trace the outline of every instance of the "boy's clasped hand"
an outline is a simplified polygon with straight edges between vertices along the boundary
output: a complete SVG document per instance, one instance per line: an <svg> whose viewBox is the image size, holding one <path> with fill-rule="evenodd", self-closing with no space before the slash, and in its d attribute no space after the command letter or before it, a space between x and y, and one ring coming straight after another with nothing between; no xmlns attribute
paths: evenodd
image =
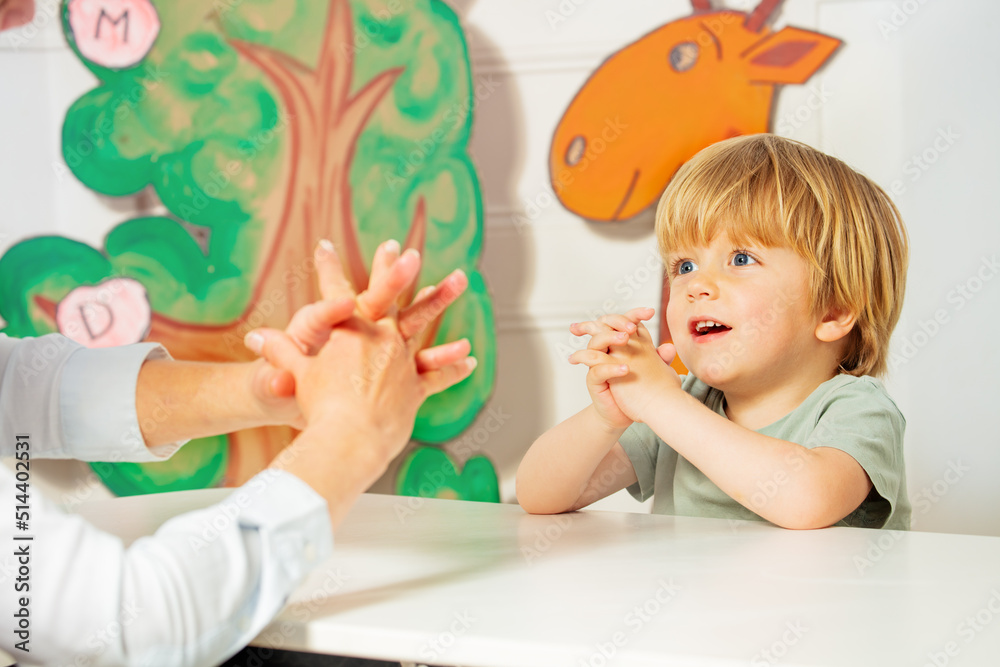
<svg viewBox="0 0 1000 667"><path fill-rule="evenodd" d="M681 389L680 377L670 365L676 353L673 345L669 342L657 347L643 322L653 318L653 308L639 307L622 314L608 314L596 320L575 323L570 326L570 332L577 336L590 336L587 347L572 354L569 358L570 363L588 365L587 387L597 412L610 428L626 428L634 422L643 422L644 409L654 400L654 396Z"/></svg>

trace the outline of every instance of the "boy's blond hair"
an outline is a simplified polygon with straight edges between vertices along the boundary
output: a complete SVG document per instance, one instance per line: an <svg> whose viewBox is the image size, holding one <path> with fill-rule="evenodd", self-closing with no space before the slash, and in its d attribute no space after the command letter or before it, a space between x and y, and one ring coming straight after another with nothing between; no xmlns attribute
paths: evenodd
<svg viewBox="0 0 1000 667"><path fill-rule="evenodd" d="M663 257L673 248L708 244L718 233L726 233L736 245L755 243L767 247L790 247L811 265L810 293L815 314L837 309L856 314L856 323L849 336L839 370L854 376L885 374L890 336L899 318L904 296L908 254L907 236L897 208L880 187L839 160L798 142L765 133L726 140L705 148L680 168L660 199L656 217L656 231Z"/></svg>

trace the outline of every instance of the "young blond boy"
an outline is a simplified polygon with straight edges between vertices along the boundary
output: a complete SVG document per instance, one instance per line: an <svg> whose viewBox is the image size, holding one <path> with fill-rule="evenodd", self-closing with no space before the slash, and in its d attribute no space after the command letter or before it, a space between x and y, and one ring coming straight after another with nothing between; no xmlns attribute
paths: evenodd
<svg viewBox="0 0 1000 667"><path fill-rule="evenodd" d="M670 295L666 316L673 343L657 348L642 321L652 317L653 309L640 309L570 326L574 334L592 336L586 349L575 352L569 361L588 365L587 384L593 404L539 437L522 460L517 479L518 502L530 513L573 511L625 487L640 501L654 496L653 512L708 517L766 520L783 527L804 529L838 525L908 529L910 520L903 457L904 417L876 378L886 371L889 339L902 307L908 254L906 235L897 210L882 189L838 160L799 143L769 134L728 139L705 149L680 169L660 199L655 228L669 279ZM690 372L681 377L668 365L676 352Z"/></svg>

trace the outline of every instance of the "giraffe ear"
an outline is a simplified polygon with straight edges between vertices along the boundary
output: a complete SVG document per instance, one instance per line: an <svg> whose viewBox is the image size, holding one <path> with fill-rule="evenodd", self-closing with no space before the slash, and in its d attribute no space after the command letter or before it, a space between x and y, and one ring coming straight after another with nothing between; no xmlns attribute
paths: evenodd
<svg viewBox="0 0 1000 667"><path fill-rule="evenodd" d="M750 81L757 83L792 84L801 84L808 80L830 57L837 48L842 44L841 40L819 33L792 27L786 27L769 35L742 54Z"/></svg>

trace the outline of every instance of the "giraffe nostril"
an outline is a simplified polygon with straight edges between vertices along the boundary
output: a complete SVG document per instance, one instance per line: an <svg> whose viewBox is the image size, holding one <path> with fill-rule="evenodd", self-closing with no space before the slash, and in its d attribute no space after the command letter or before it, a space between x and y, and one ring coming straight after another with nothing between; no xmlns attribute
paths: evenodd
<svg viewBox="0 0 1000 667"><path fill-rule="evenodd" d="M584 137L577 135L570 143L565 156L565 161L567 165L571 167L576 165L582 158L586 149L586 141Z"/></svg>

